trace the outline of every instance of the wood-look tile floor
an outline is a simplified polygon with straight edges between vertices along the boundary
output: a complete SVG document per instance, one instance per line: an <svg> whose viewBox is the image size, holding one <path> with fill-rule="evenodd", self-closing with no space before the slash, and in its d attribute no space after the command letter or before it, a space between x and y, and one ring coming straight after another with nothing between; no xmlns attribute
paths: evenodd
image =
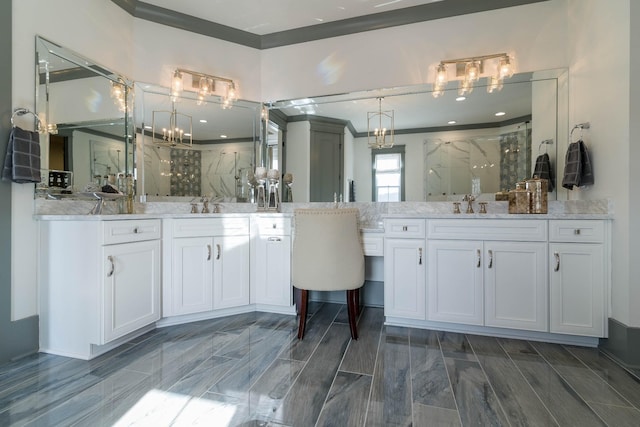
<svg viewBox="0 0 640 427"><path fill-rule="evenodd" d="M640 426L640 380L595 349L435 331L383 326L383 311L379 308L365 308L359 320L359 340L351 341L344 305L312 303L305 340L296 340L296 317L261 313L253 313L157 329L89 362L39 353L19 361L0 365L0 426L193 426L477 426Z"/></svg>

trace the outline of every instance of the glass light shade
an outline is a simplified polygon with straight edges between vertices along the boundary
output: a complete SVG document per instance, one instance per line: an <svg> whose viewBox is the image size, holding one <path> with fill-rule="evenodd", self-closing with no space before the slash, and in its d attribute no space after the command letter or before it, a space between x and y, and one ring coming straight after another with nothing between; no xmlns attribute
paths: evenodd
<svg viewBox="0 0 640 427"><path fill-rule="evenodd" d="M440 63L437 69L436 73L435 84L440 86L441 87L447 86L446 85L448 81L447 69L445 64L444 63Z"/></svg>
<svg viewBox="0 0 640 427"><path fill-rule="evenodd" d="M507 56L500 59L499 68L499 76L501 79L508 78L512 77L514 73L514 68L508 56Z"/></svg>
<svg viewBox="0 0 640 427"><path fill-rule="evenodd" d="M466 64L465 69L465 79L472 83L479 80L480 74L480 63L477 61L471 61Z"/></svg>
<svg viewBox="0 0 640 427"><path fill-rule="evenodd" d="M503 88L503 79L502 79L498 76L492 76L490 77L489 78L489 83L487 86L487 93L491 93L499 91Z"/></svg>
<svg viewBox="0 0 640 427"><path fill-rule="evenodd" d="M183 77L181 72L177 70L176 70L172 78L171 89L171 95L174 97L179 97L183 90Z"/></svg>
<svg viewBox="0 0 640 427"><path fill-rule="evenodd" d="M465 78L460 83L458 91L459 96L464 96L471 93L473 90L473 82L468 80L469 79Z"/></svg>

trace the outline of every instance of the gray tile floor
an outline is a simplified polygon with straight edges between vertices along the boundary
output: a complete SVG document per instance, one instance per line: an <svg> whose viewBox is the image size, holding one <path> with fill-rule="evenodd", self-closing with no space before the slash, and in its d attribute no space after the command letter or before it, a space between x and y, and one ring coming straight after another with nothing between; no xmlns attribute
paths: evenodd
<svg viewBox="0 0 640 427"><path fill-rule="evenodd" d="M171 425L248 426L478 426L640 426L640 380L595 349L433 331L383 326L383 309L366 307L359 320L360 340L351 342L344 305L312 303L307 332L304 341L297 341L295 317L254 313L157 329L89 362L42 354L0 366L0 426L112 426L167 426Z"/></svg>

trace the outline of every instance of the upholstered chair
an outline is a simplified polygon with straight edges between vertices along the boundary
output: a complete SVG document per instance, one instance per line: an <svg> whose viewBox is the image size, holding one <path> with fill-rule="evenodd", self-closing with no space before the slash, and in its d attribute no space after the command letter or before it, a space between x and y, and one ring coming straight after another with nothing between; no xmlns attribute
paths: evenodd
<svg viewBox="0 0 640 427"><path fill-rule="evenodd" d="M364 285L364 255L361 242L358 221L359 216L358 209L353 208L343 209L298 209L294 210L294 236L292 260L292 282L294 287L300 290L298 339L303 339L306 323L309 291L346 291L349 322L352 338L357 339L356 319L359 313L359 289Z"/></svg>

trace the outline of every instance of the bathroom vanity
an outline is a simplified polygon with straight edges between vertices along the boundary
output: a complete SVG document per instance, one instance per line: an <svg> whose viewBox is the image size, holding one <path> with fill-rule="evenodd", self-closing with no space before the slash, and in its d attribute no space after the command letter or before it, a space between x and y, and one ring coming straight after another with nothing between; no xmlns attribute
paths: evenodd
<svg viewBox="0 0 640 427"><path fill-rule="evenodd" d="M293 237L292 208L308 206L296 203L283 213L251 212L197 214L154 212L132 215L40 215L40 295L41 351L88 360L152 328L257 310L295 315L290 270ZM606 337L610 283L610 213L575 213L556 209L545 215L509 215L490 205L490 214L451 214L449 204L424 203L407 205L355 204L361 209L362 239L365 255L379 259L384 267L384 307L386 324L595 346L599 337Z"/></svg>

